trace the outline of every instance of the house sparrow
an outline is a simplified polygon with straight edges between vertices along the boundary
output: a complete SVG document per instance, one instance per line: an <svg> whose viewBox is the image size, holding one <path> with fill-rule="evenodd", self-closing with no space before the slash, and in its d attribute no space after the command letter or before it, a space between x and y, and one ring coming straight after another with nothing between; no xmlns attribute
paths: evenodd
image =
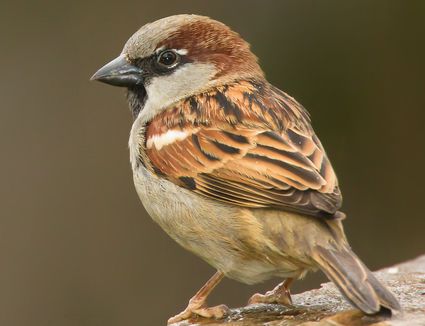
<svg viewBox="0 0 425 326"><path fill-rule="evenodd" d="M301 278L310 270L321 269L351 303L367 314L378 313L381 309L400 310L396 299L373 275L349 247L341 222L345 215L340 210L342 199L336 175L320 141L313 130L308 112L294 99L268 82L247 42L225 25L209 18L195 15L175 15L145 25L128 40L120 56L96 72L92 79L128 89L128 102L134 118L129 140L130 158L137 193L150 216L179 244L200 257L217 269L216 273L193 297L184 311L169 320L171 324L194 316L221 318L228 312L227 306L206 307L206 298L224 276L248 284L258 283L275 276L286 279L271 291L251 297L249 303L272 303L291 304L289 286L295 280Z"/></svg>

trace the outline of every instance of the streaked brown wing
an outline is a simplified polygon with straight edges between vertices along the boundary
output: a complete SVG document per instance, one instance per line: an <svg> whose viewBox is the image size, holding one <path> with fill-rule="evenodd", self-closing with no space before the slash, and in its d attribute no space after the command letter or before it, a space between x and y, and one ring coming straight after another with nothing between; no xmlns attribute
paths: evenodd
<svg viewBox="0 0 425 326"><path fill-rule="evenodd" d="M179 111L179 124L170 123L171 119L163 116L153 122L148 129L148 138L146 152L153 168L173 182L205 196L224 202L252 208L271 207L317 216L333 217L341 205L341 196L333 170L320 142L309 125L308 121L296 118L291 122L292 116L278 116L284 108L274 108L263 113L278 121L262 121L262 116L252 114L254 105L242 102L242 98L252 101L249 97L240 95L237 88L227 88L217 94L210 95L196 102L197 120L188 115L189 111ZM169 134L160 138L151 138L163 123L168 123ZM284 105L294 105L295 101L288 97ZM224 116L214 113L214 110L229 111ZM303 109L291 107L290 111ZM281 123L285 123L281 129L277 126ZM207 121L202 115L208 115ZM273 93L274 98L280 94ZM171 140L166 137L177 137ZM191 106L196 106L192 101Z"/></svg>

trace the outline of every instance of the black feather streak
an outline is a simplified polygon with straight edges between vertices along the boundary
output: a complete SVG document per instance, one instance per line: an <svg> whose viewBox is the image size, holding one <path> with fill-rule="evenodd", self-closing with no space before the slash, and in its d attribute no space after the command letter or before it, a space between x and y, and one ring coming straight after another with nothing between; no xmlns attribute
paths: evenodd
<svg viewBox="0 0 425 326"><path fill-rule="evenodd" d="M312 172L296 166L294 166L285 162L269 158L268 157L256 154L249 153L245 156L258 160L260 160L268 162L280 167L293 173L299 176L308 182L315 183L319 182L318 181L318 176L314 173Z"/></svg>
<svg viewBox="0 0 425 326"><path fill-rule="evenodd" d="M286 151L269 146L260 144L257 144L258 147L266 149L281 155L292 159L304 165L309 166L311 165L311 162L304 156L298 152L292 152Z"/></svg>
<svg viewBox="0 0 425 326"><path fill-rule="evenodd" d="M229 101L227 97L221 92L217 91L214 97L222 108L227 116L233 115L239 123L243 120L243 113L237 105L231 101Z"/></svg>
<svg viewBox="0 0 425 326"><path fill-rule="evenodd" d="M288 145L287 143L281 136L274 132L268 131L266 131L261 134L265 136L266 136L272 139L273 140L280 142L286 145Z"/></svg>
<svg viewBox="0 0 425 326"><path fill-rule="evenodd" d="M198 103L194 97L191 97L189 100L190 107L191 109L191 113L197 113L199 112L199 108Z"/></svg>
<svg viewBox="0 0 425 326"><path fill-rule="evenodd" d="M208 160L213 161L218 161L219 159L208 153L204 151L204 150L200 145L199 140L197 135L193 134L192 137L192 139L195 145L198 149Z"/></svg>
<svg viewBox="0 0 425 326"><path fill-rule="evenodd" d="M237 148L221 143L217 141L213 141L212 143L218 148L222 151L229 154L239 154L240 152L241 151Z"/></svg>
<svg viewBox="0 0 425 326"><path fill-rule="evenodd" d="M191 190L195 190L196 188L196 183L194 179L190 177L179 177L179 178L184 184L187 188Z"/></svg>
<svg viewBox="0 0 425 326"><path fill-rule="evenodd" d="M306 142L306 137L303 136L295 132L290 129L288 129L287 132L289 137L293 143L302 148L303 148Z"/></svg>
<svg viewBox="0 0 425 326"><path fill-rule="evenodd" d="M232 132L223 131L224 134L231 139L239 143L244 144L249 144L249 143L248 139L244 136L231 133Z"/></svg>

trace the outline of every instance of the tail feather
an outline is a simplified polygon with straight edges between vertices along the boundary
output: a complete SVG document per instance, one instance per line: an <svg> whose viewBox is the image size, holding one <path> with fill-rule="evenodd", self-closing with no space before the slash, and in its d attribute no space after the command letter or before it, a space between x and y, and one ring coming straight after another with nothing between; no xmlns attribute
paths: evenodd
<svg viewBox="0 0 425 326"><path fill-rule="evenodd" d="M323 271L331 281L333 281L345 297L355 306L367 314L374 314L380 312L383 307L391 310L400 310L400 306L397 300L391 292L377 280L373 274L349 248L339 249L328 249L318 246L313 251L313 257Z"/></svg>

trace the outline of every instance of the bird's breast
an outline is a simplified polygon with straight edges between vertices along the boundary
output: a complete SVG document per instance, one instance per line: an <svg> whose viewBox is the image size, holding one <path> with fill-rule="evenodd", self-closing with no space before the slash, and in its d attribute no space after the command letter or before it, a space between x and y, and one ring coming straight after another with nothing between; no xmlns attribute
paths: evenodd
<svg viewBox="0 0 425 326"><path fill-rule="evenodd" d="M282 234L270 233L270 226L264 224L263 219L256 216L252 210L222 203L206 198L179 186L163 178L157 176L141 165L134 170L134 181L137 192L146 210L153 220L160 225L163 230L180 245L200 257L215 268L223 272L230 278L249 284L261 282L273 276L288 277L301 274L307 266L295 259L290 259L291 254L286 247L282 248L280 238L285 236L283 228ZM282 226L273 224L277 229Z"/></svg>

